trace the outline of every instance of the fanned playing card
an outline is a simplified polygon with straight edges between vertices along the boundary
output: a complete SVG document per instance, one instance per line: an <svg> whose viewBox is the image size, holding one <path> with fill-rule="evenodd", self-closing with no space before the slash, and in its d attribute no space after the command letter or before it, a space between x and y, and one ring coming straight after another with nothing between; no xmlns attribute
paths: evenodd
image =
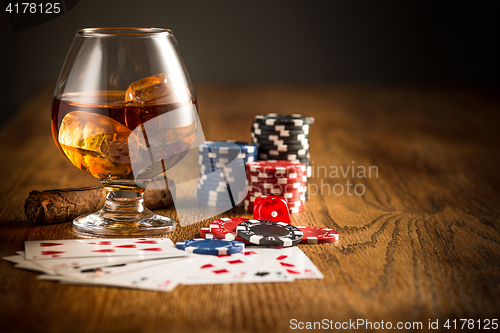
<svg viewBox="0 0 500 333"><path fill-rule="evenodd" d="M25 258L28 260L42 260L60 258L108 257L127 256L135 256L139 258L146 258L152 256L159 257L159 255L165 255L169 256L182 255L182 251L176 248L170 239L159 239L155 238L151 239L144 238L140 239L96 239L41 241L29 241L25 243Z"/></svg>
<svg viewBox="0 0 500 333"><path fill-rule="evenodd" d="M294 246L294 247L283 248L281 255L275 256L273 262L266 268L273 269L284 269L289 275L295 279L320 279L324 278L323 274L319 270L312 262L298 247Z"/></svg>
<svg viewBox="0 0 500 333"><path fill-rule="evenodd" d="M3 258L14 263L16 267L46 273L38 278L44 280L53 280L68 284L110 286L163 291L172 290L177 285L241 283L268 282L290 282L296 279L313 279L324 278L320 271L298 247L275 247L249 246L241 253L217 256L193 254L176 248L170 239L140 238L136 239L89 239L42 241L30 241L25 243L25 251L19 251L17 255Z"/></svg>
<svg viewBox="0 0 500 333"><path fill-rule="evenodd" d="M281 253L281 249L268 249L262 250L267 255L262 255L250 248L241 253L231 255L217 256L210 262L202 266L181 283L186 284L205 284L228 283L276 282L289 282L294 280L286 272L286 270L278 266L267 268L279 257Z"/></svg>

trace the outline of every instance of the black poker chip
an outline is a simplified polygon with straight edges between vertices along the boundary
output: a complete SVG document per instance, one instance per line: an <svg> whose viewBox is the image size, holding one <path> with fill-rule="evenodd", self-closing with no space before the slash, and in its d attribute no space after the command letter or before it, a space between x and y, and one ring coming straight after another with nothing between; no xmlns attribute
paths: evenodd
<svg viewBox="0 0 500 333"><path fill-rule="evenodd" d="M277 160L292 161L290 162L297 161L303 163L307 165L310 165L309 158L307 154L305 155L301 155L290 153L274 154L276 153L267 152L269 153L259 153L259 159L262 160Z"/></svg>
<svg viewBox="0 0 500 333"><path fill-rule="evenodd" d="M276 140L295 140L299 141L304 140L309 140L309 131L297 130L288 131L282 130L264 130L260 129L256 134L255 130L259 128L252 127L252 138L256 138L273 141ZM292 134L289 133L292 132Z"/></svg>
<svg viewBox="0 0 500 333"><path fill-rule="evenodd" d="M274 246L282 246L287 247L296 245L301 242L303 235L302 231L294 226L283 222L270 221L266 220L249 220L239 224L236 228L237 235L248 242L259 245Z"/></svg>
<svg viewBox="0 0 500 333"><path fill-rule="evenodd" d="M260 115L256 116L254 122L261 123L269 126L273 126L279 124L288 124L292 125L292 124L296 126L309 125L314 123L314 118L305 116L298 114L284 115L271 113L266 115Z"/></svg>
<svg viewBox="0 0 500 333"><path fill-rule="evenodd" d="M272 135L278 135L283 138L290 137L294 138L300 135L309 135L309 128L305 129L297 129L293 130L293 129L288 130L278 129L268 129L256 128L252 128L252 132L255 135L267 136Z"/></svg>
<svg viewBox="0 0 500 333"><path fill-rule="evenodd" d="M263 136L252 136L252 140L255 144L266 145L300 145L304 146L305 145L309 145L309 140L308 138L300 140L293 139L287 138L281 138L277 136L276 137L268 136L267 137Z"/></svg>
<svg viewBox="0 0 500 333"><path fill-rule="evenodd" d="M277 150L281 152L295 152L299 150L307 150L309 153L310 147L307 145L295 145L289 144L277 145L269 144L259 143L259 149L260 147L259 153L262 153L266 151L273 150Z"/></svg>

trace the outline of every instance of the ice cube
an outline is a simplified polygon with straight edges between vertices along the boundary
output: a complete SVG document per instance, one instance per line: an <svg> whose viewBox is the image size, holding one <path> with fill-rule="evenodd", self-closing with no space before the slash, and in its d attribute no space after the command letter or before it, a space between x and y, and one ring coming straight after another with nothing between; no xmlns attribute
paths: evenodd
<svg viewBox="0 0 500 333"><path fill-rule="evenodd" d="M72 163L81 169L86 171L99 178L106 177L121 177L131 173L132 169L129 153L129 137L134 135L130 129L113 119L103 115L81 111L74 111L67 114L64 118L60 126L58 139L63 150ZM136 140L131 140L130 142L139 142Z"/></svg>
<svg viewBox="0 0 500 333"><path fill-rule="evenodd" d="M125 103L132 103L141 105L144 104L162 104L175 103L189 101L191 97L188 87L183 84L180 84L174 81L171 76L163 73L141 79L131 84L128 88L125 95Z"/></svg>

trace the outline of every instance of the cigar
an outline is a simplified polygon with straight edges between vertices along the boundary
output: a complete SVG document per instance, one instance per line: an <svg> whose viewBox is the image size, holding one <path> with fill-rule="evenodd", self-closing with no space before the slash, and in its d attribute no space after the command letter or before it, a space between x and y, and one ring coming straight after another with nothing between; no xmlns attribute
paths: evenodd
<svg viewBox="0 0 500 333"><path fill-rule="evenodd" d="M83 187L79 188L56 189L39 192L35 190L30 192L28 197L25 201L24 210L28 220L35 224L47 224L70 221L79 216L95 212L103 206L105 201L105 191L103 187ZM173 201L171 193L169 189L163 189L147 188L144 194L144 202L147 208L152 209L161 209L169 207L173 205Z"/></svg>

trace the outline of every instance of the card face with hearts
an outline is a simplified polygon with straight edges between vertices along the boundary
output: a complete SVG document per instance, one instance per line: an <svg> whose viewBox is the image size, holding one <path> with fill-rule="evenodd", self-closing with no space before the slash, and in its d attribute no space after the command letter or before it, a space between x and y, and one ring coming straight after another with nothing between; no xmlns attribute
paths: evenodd
<svg viewBox="0 0 500 333"><path fill-rule="evenodd" d="M280 268L285 270L289 275L295 279L320 279L324 278L323 274L319 270L303 252L299 248L294 246L295 247L284 248L281 254L275 257L274 260L268 268L272 269L276 269Z"/></svg>
<svg viewBox="0 0 500 333"><path fill-rule="evenodd" d="M140 288L143 289L161 291L167 291L171 290L185 280L187 276L191 274L198 269L198 267L202 266L213 260L213 256L202 256L204 255L181 260L181 264L175 267L161 266L153 268L148 272L140 272L144 274L139 275L135 275L133 280L126 283L138 283ZM141 276L141 280L139 283L138 281L139 276ZM132 276L128 276L129 280Z"/></svg>
<svg viewBox="0 0 500 333"><path fill-rule="evenodd" d="M52 270L58 274L66 274L74 271L78 271L88 269L99 269L103 267L135 262L140 262L148 260L175 258L192 256L193 254L183 251L177 253L173 253L170 255L166 254L155 256L150 256L139 258L135 256L98 257L82 258L60 258L26 261L38 266L46 270Z"/></svg>
<svg viewBox="0 0 500 333"><path fill-rule="evenodd" d="M181 262L181 258L173 258L169 259L160 259L126 263L114 265L108 265L90 269L77 269L66 271L62 274L52 275L49 276L43 275L38 278L45 280L74 281L93 283L99 283L103 281L129 273L133 273L153 267L157 267L166 264Z"/></svg>
<svg viewBox="0 0 500 333"><path fill-rule="evenodd" d="M193 274L198 280L207 280L205 279L221 281L237 281L243 279L248 274L258 269L259 262L254 259L256 258L250 258L241 253L218 256L214 256L214 259L208 263L198 268Z"/></svg>
<svg viewBox="0 0 500 333"><path fill-rule="evenodd" d="M93 278L89 281L84 281L88 284L123 287L161 291L170 291L183 281L187 275L191 273L199 267L207 263L214 258L211 256L196 256L192 257L179 259L160 260L154 265L140 268L136 265L135 269L123 272L117 274L117 270L112 274L105 275L101 278ZM71 283L82 284L82 279L68 276L64 276L60 281L67 283Z"/></svg>
<svg viewBox="0 0 500 333"><path fill-rule="evenodd" d="M168 291L180 284L190 285L236 283L289 282L299 279L318 279L323 277L320 271L298 247L277 247L247 246L243 252L230 255L222 255L218 256L193 254L176 248L170 239L141 238L137 239L87 239L44 241L30 241L25 243L25 251L19 251L17 255L3 258L6 260L15 263L16 267L46 273L38 278L44 280L53 280L68 284L111 286L162 291Z"/></svg>
<svg viewBox="0 0 500 333"><path fill-rule="evenodd" d="M258 251L249 250L239 253L231 255L219 256L207 264L203 265L184 281L183 284L203 284L226 283L249 283L258 281L263 282L285 282L294 280L286 272L282 267L275 266L270 269L263 270L260 268L269 266L274 262L276 257L281 253L281 249L268 249L267 255L259 255Z"/></svg>
<svg viewBox="0 0 500 333"><path fill-rule="evenodd" d="M91 239L44 241L29 241L25 243L25 258L28 260L41 260L59 258L109 257L128 256L135 256L141 258L145 258L152 256L180 254L185 251L178 250L174 245L170 239L149 239L143 238L141 239Z"/></svg>

